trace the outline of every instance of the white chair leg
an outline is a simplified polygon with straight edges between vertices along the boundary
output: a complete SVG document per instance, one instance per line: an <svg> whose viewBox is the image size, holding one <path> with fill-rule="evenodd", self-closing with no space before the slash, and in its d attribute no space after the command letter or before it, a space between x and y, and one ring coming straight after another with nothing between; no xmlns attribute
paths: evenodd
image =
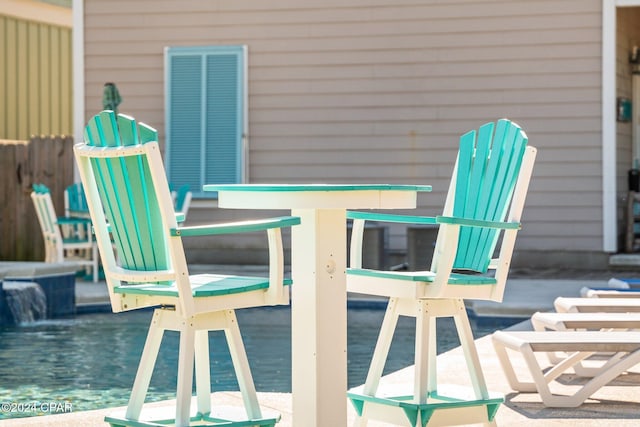
<svg viewBox="0 0 640 427"><path fill-rule="evenodd" d="M585 377L594 377L603 371L607 370L610 366L616 363L627 355L624 353L616 353L618 354L605 353L609 355L605 363L600 364L597 366L586 366L582 363L579 363L572 367L577 376Z"/></svg>
<svg viewBox="0 0 640 427"><path fill-rule="evenodd" d="M415 333L414 396L414 403L426 404L429 393L437 390L436 341L436 318L431 315L429 311L429 300L417 300L416 325Z"/></svg>
<svg viewBox="0 0 640 427"><path fill-rule="evenodd" d="M482 399L486 399L490 398L488 389L481 366L474 340L473 334L464 303L463 299L458 299L454 302L456 309L456 313L453 317L456 326L463 351L469 371L469 373L476 398ZM497 425L495 419L484 422L483 425L487 427L493 427Z"/></svg>
<svg viewBox="0 0 640 427"><path fill-rule="evenodd" d="M536 384L532 381L525 381L521 380L515 370L509 353L517 351L509 348L499 337L496 332L492 337L495 352L501 365L506 378L511 389L520 392L537 392Z"/></svg>
<svg viewBox="0 0 640 427"><path fill-rule="evenodd" d="M372 396L376 394L383 372L399 317L399 300L396 298L391 298L388 303L387 307L380 330L362 393L366 395ZM368 406L365 402L361 416L357 416L353 423L353 427L366 427L368 424Z"/></svg>
<svg viewBox="0 0 640 427"><path fill-rule="evenodd" d="M139 418L149 385L158 354L164 331L159 322L161 315L158 309L154 313L149 329L140 361L132 389L126 413L126 418L136 420Z"/></svg>
<svg viewBox="0 0 640 427"><path fill-rule="evenodd" d="M353 423L353 427L366 427L368 423L368 419L365 412L366 408L365 407L361 416L357 416Z"/></svg>
<svg viewBox="0 0 640 427"><path fill-rule="evenodd" d="M579 391L575 393L574 398L571 402L574 406L578 406L581 404L599 389L615 379L617 377L640 362L640 350L633 351L635 352L628 353L623 357L619 354L615 356L615 362L606 366L608 367L586 383ZM560 403L565 403L562 399ZM558 399L563 398L558 396Z"/></svg>
<svg viewBox="0 0 640 427"><path fill-rule="evenodd" d="M382 375L397 324L399 315L398 308L398 299L392 297L389 301L381 326L380 331L373 354L372 359L363 390L363 394L368 395L375 395Z"/></svg>
<svg viewBox="0 0 640 427"><path fill-rule="evenodd" d="M235 314L233 310L225 310L226 323L225 334L228 344L232 361L247 414L250 419L257 418L261 418L261 412L257 398L257 395L245 350Z"/></svg>
<svg viewBox="0 0 640 427"><path fill-rule="evenodd" d="M353 423L353 427L366 427L368 424L367 407L366 403L363 408L362 415L360 416L356 416L356 417Z"/></svg>
<svg viewBox="0 0 640 427"><path fill-rule="evenodd" d="M195 337L195 360L197 404L198 412L202 414L206 414L211 412L211 391L210 370L209 347L209 334L207 330L197 330Z"/></svg>
<svg viewBox="0 0 640 427"><path fill-rule="evenodd" d="M482 399L488 399L489 395L486 383L481 367L478 354L475 345L472 331L464 303L463 299L458 299L454 301L456 308L456 314L453 316L467 364L473 387L476 397Z"/></svg>
<svg viewBox="0 0 640 427"><path fill-rule="evenodd" d="M178 367L177 380L176 407L176 414L175 427L189 426L190 412L190 406L192 395L194 364L195 330L187 321L180 330L180 337Z"/></svg>

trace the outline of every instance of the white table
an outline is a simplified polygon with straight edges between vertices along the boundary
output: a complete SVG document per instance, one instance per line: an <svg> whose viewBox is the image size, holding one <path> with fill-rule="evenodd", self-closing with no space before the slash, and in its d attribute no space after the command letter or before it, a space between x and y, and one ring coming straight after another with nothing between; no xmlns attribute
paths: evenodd
<svg viewBox="0 0 640 427"><path fill-rule="evenodd" d="M346 209L383 209L416 208L417 193L431 191L431 186L370 184L339 185L309 184L294 185L282 184L239 184L219 185L204 185L204 191L218 191L218 206L224 208L259 209L290 209L292 214L301 218L301 224L292 228L292 378L292 395L293 425L299 427L338 427L347 425L347 360L346 225Z"/></svg>

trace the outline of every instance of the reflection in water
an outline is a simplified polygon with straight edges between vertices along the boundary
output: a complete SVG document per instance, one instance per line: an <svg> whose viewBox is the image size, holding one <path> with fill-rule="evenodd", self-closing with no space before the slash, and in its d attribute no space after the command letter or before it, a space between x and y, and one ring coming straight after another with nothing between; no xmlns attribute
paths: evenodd
<svg viewBox="0 0 640 427"><path fill-rule="evenodd" d="M116 314L108 313L85 314L63 320L46 320L15 327L0 328L0 402L26 402L41 401L69 402L75 411L126 405L137 367L151 316L151 310ZM237 314L257 390L265 392L291 392L291 324L289 307L264 307L260 308L239 310ZM348 311L348 350L349 388L363 383L384 313L383 309L354 308ZM176 378L178 335L174 332L166 332L151 383L149 401L174 398ZM210 332L210 350L212 385L213 391L238 390L223 332ZM414 318L401 318L395 335L385 373L394 371L412 364ZM438 353L446 351L458 345L452 320L444 319L438 322ZM495 324L487 328L474 327L477 337L496 330ZM0 413L0 418L38 415L34 413Z"/></svg>

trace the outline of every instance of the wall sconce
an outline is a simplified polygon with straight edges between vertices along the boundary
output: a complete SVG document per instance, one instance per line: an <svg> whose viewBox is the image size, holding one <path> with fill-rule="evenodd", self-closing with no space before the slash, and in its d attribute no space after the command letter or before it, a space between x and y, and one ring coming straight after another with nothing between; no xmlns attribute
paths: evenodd
<svg viewBox="0 0 640 427"><path fill-rule="evenodd" d="M630 122L632 119L632 104L630 98L619 97L617 100L617 122Z"/></svg>

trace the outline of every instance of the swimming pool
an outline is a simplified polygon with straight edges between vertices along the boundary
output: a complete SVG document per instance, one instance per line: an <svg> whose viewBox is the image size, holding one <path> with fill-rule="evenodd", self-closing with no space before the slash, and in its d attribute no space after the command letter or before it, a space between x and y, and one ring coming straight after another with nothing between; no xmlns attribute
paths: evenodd
<svg viewBox="0 0 640 427"><path fill-rule="evenodd" d="M147 310L119 314L105 313L83 314L68 318L49 320L0 329L0 403L22 403L45 402L45 405L31 405L28 410L0 411L0 419L35 416L51 412L50 404L72 412L126 405L139 360L152 312ZM291 392L291 332L290 307L262 307L236 311L257 390L264 392ZM348 309L348 387L363 384L385 310L378 307L356 307ZM155 371L164 373L152 377L148 402L174 398L178 333L168 332L164 338ZM222 332L210 334L212 387L214 391L238 390L228 351ZM393 342L385 373L401 369L412 364L414 319L401 317ZM438 354L459 345L451 319L440 319L438 323ZM506 324L479 324L471 319L476 339Z"/></svg>

